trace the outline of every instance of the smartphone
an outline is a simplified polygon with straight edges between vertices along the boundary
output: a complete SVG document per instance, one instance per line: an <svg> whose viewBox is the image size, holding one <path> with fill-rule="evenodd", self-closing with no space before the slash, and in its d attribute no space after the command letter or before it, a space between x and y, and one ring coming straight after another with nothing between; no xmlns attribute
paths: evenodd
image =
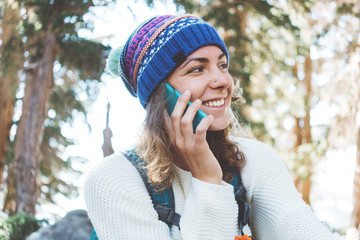
<svg viewBox="0 0 360 240"><path fill-rule="evenodd" d="M167 83L165 84L166 90L166 108L170 116L171 116L172 113L175 106L177 102L179 97L181 94L170 85ZM195 130L198 125L203 118L207 116L203 111L199 110L198 111L195 116L193 122L193 132L195 132ZM185 110L185 112L189 105L190 107L191 102L189 102Z"/></svg>

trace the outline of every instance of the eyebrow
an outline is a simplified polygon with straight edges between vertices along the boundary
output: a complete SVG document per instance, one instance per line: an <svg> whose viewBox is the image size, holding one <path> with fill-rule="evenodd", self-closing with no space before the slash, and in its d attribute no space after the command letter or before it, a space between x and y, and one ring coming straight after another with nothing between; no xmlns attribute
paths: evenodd
<svg viewBox="0 0 360 240"><path fill-rule="evenodd" d="M193 61L204 62L209 62L209 59L208 58L204 58L201 57L197 58L190 58L185 61L184 65L179 68L182 69L186 67L189 63ZM218 58L218 60L222 59L225 55L225 53L221 53Z"/></svg>

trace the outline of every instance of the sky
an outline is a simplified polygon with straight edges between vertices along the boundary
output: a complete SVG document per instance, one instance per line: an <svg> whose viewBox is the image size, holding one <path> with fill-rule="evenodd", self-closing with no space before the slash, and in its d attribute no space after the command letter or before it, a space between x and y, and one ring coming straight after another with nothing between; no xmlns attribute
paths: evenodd
<svg viewBox="0 0 360 240"><path fill-rule="evenodd" d="M112 144L115 151L120 151L129 148L134 141L137 133L144 119L145 113L137 98L132 97L126 89L120 78L114 78L105 73L100 84L100 93L97 99L89 109L88 120L92 128L91 133L80 115L72 126L66 125L62 129L64 136L76 139L76 145L67 148L65 155L71 156L80 156L88 159L87 163L74 165L84 173L79 179L71 176L63 176L80 187L80 196L70 200L61 196L57 197L58 208L52 205L43 205L38 216L50 219L50 224L55 220L54 215L62 217L69 211L75 209L86 209L82 192L83 183L87 172L104 158L101 147L103 143L103 137L102 132L105 127L107 106L108 100L111 105L109 125L113 132ZM317 176L313 180L313 187L311 196L312 206L314 211L320 220L326 220L332 227L339 228L345 227L349 224L352 207L352 191L356 150L354 146L346 150L338 152L329 152L325 160L316 165ZM87 17L94 20L94 32L79 31L80 36L97 39L103 39L103 43L112 47L116 48L124 44L131 32L142 22L155 15L168 14L176 14L176 9L174 5L157 3L151 11L145 4L128 1L127 5L130 5L130 9L124 5L124 1L119 1L114 8L96 8Z"/></svg>

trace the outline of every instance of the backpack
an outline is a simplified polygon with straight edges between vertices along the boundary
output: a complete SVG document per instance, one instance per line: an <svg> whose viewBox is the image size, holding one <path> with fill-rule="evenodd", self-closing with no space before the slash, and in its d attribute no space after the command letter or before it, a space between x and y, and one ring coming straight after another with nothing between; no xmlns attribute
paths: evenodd
<svg viewBox="0 0 360 240"><path fill-rule="evenodd" d="M127 151L124 155L135 167L141 176L144 183L153 203L153 205L158 214L159 219L167 224L171 228L173 224L180 229L180 215L175 212L175 204L174 195L172 187L169 188L161 192L156 192L153 187L149 182L144 166L145 162L140 159L136 154L134 150L130 150L132 151ZM248 224L250 209L246 201L246 190L242 183L241 177L239 173L233 172L233 179L230 184L234 187L234 193L236 201L238 205L239 212L238 217L239 229L244 236L243 227ZM93 229L89 240L99 240L95 231L95 229Z"/></svg>

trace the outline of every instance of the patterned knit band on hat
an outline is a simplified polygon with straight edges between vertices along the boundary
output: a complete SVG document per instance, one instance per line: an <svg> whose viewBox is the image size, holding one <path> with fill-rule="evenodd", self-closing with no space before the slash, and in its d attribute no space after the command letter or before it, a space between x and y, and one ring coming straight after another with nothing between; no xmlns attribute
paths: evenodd
<svg viewBox="0 0 360 240"><path fill-rule="evenodd" d="M116 50L116 53L110 54L108 62L108 67L112 72L117 71L117 75L120 75L127 88L132 95L139 98L141 104L145 108L150 95L159 84L164 80L179 66L183 63L188 56L196 50L202 47L212 45L218 46L226 55L229 60L228 52L223 41L214 28L196 16L190 15L182 15L178 16L172 15L164 15L149 19L140 25L131 35L123 47ZM117 62L117 70L110 66L109 62Z"/></svg>

